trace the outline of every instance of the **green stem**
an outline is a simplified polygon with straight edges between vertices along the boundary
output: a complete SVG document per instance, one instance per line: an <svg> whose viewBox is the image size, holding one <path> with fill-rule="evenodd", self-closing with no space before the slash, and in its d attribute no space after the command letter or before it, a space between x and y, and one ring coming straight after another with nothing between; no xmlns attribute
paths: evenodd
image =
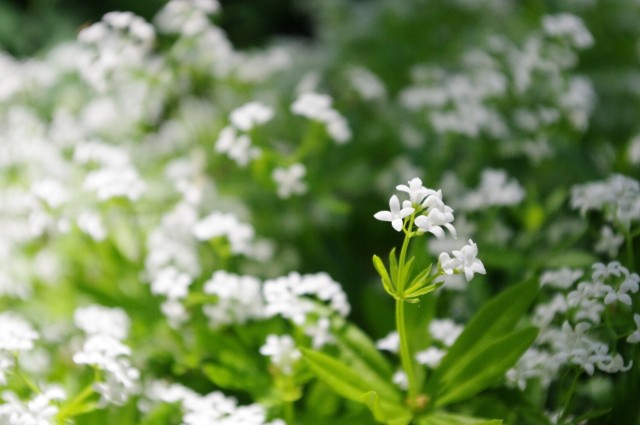
<svg viewBox="0 0 640 425"><path fill-rule="evenodd" d="M37 385L35 385L31 379L23 373L20 367L19 362L18 354L14 354L14 369L15 373L27 386L31 391L37 394L41 393L41 392Z"/></svg>
<svg viewBox="0 0 640 425"><path fill-rule="evenodd" d="M575 390L576 385L580 376L581 376L582 370L578 369L576 372L570 388L568 394L567 392L566 400L563 407L561 415L558 422L562 423L567 416L569 412L569 408L574 396Z"/></svg>
<svg viewBox="0 0 640 425"><path fill-rule="evenodd" d="M415 213L411 215L408 226L408 230L404 229L405 235L399 258L398 268L397 285L397 289L398 295L402 298L404 295L405 283L404 279L400 277L404 275L404 270L408 248L410 240L413 235L412 230L415 217Z"/></svg>
<svg viewBox="0 0 640 425"><path fill-rule="evenodd" d="M294 425L295 423L295 412L294 403L293 401L289 401L284 403L284 418L287 425Z"/></svg>
<svg viewBox="0 0 640 425"><path fill-rule="evenodd" d="M633 236L630 231L626 232L625 233L625 240L628 260L629 262L629 266L631 270L636 270L635 259L634 255L633 242Z"/></svg>
<svg viewBox="0 0 640 425"><path fill-rule="evenodd" d="M415 378L413 368L413 364L408 339L405 323L404 308L404 300L396 299L396 325L400 341L400 354L402 366L407 376L409 400L412 402L416 398Z"/></svg>
<svg viewBox="0 0 640 425"><path fill-rule="evenodd" d="M94 393L93 384L94 383L90 383L79 393L75 397L75 398L65 405L58 413L56 417L59 423L64 423L67 417L72 415L74 410L75 409Z"/></svg>

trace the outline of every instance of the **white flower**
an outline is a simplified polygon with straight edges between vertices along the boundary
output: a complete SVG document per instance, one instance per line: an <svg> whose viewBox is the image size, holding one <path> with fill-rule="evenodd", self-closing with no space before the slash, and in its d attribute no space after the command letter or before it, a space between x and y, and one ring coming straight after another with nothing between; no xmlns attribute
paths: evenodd
<svg viewBox="0 0 640 425"><path fill-rule="evenodd" d="M424 187L421 179L416 177L410 180L408 185L399 185L395 188L400 191L405 192L409 194L409 199L412 205L419 205L423 201L426 196L436 192L431 189Z"/></svg>
<svg viewBox="0 0 640 425"><path fill-rule="evenodd" d="M74 322L77 327L89 335L106 335L121 340L127 337L130 325L130 321L125 311L119 308L110 308L97 305L89 305L91 306L77 308L74 313Z"/></svg>
<svg viewBox="0 0 640 425"><path fill-rule="evenodd" d="M245 254L251 251L251 244L254 238L255 232L254 228L248 223L242 223L234 214L215 211L193 225L193 234L198 240L203 241L222 236L226 237L231 245L231 249L234 254Z"/></svg>
<svg viewBox="0 0 640 425"><path fill-rule="evenodd" d="M452 251L453 258L447 253L441 253L439 257L439 262L441 270L446 274L450 274L464 272L466 280L470 281L473 277L475 273L486 274L486 272L483 264L477 257L478 250L476 244L469 238L469 243L461 248L462 249Z"/></svg>
<svg viewBox="0 0 640 425"><path fill-rule="evenodd" d="M377 341L376 342L376 346L379 350L383 350L388 351L396 354L399 350L400 341L398 332L393 331L383 338Z"/></svg>
<svg viewBox="0 0 640 425"><path fill-rule="evenodd" d="M408 378L405 372L401 370L397 370L394 374L392 378L392 382L397 385L400 389L405 390L409 389L408 388Z"/></svg>
<svg viewBox="0 0 640 425"><path fill-rule="evenodd" d="M229 324L243 324L250 320L264 317L264 302L262 297L260 280L252 276L240 276L220 270L213 273L212 277L204 283L203 290L205 294L214 295L218 298L215 304L206 304L202 310L209 320L210 326L217 327Z"/></svg>
<svg viewBox="0 0 640 425"><path fill-rule="evenodd" d="M609 257L614 258L617 256L620 247L624 241L624 236L616 233L608 226L603 226L601 230L601 236L594 248L595 251L599 253L606 253Z"/></svg>
<svg viewBox="0 0 640 425"><path fill-rule="evenodd" d="M425 215L421 215L416 218L415 221L416 226L422 231L431 233L439 239L444 239L445 233L441 226L446 227L455 239L456 235L456 231L452 223L454 219L451 208L445 205L443 209L433 208Z"/></svg>
<svg viewBox="0 0 640 425"><path fill-rule="evenodd" d="M330 327L331 323L329 319L325 317L321 317L315 324L305 326L304 333L312 338L312 347L315 349L319 349L328 343L332 343L335 339L331 331Z"/></svg>
<svg viewBox="0 0 640 425"><path fill-rule="evenodd" d="M311 92L307 92L302 94L294 102L291 107L291 111L295 114L324 123L326 126L328 134L338 143L344 143L348 141L352 135L347 122L344 117L331 107L332 103L332 98L328 95Z"/></svg>
<svg viewBox="0 0 640 425"><path fill-rule="evenodd" d="M151 283L151 293L158 295L163 295L170 299L176 300L185 298L187 296L189 287L192 283L192 277L172 266L168 266L160 270Z"/></svg>
<svg viewBox="0 0 640 425"><path fill-rule="evenodd" d="M246 167L251 160L258 158L261 154L261 150L251 144L251 140L247 134L237 135L233 127L228 126L221 131L215 145L215 152L224 153L240 167Z"/></svg>
<svg viewBox="0 0 640 425"><path fill-rule="evenodd" d="M436 340L441 341L446 347L451 347L463 330L463 327L457 324L451 319L433 319L429 325L429 331L432 337Z"/></svg>
<svg viewBox="0 0 640 425"><path fill-rule="evenodd" d="M299 195L303 194L307 191L307 187L303 180L306 173L306 169L303 164L297 163L287 168L283 168L279 167L274 170L272 176L277 185L277 192L279 197L285 199L290 197L293 195Z"/></svg>
<svg viewBox="0 0 640 425"><path fill-rule="evenodd" d="M573 270L565 267L558 270L544 272L540 278L540 282L541 286L549 285L550 286L561 289L567 289L573 285L577 280L581 278L584 273L580 270Z"/></svg>
<svg viewBox="0 0 640 425"><path fill-rule="evenodd" d="M7 391L2 394L4 401L0 406L0 423L10 425L46 425L53 424L55 420L55 416L58 412L58 407L50 402L64 400L67 396L61 388L53 387L35 395L35 397L27 402L23 402L13 392Z"/></svg>
<svg viewBox="0 0 640 425"><path fill-rule="evenodd" d="M561 13L554 15L547 15L543 17L543 28L545 33L550 36L557 37L565 37L577 48L581 49L589 47L593 44L593 37L589 31L585 26L581 18L577 16L567 13Z"/></svg>
<svg viewBox="0 0 640 425"><path fill-rule="evenodd" d="M404 201L402 209L401 210L399 200L397 196L393 195L390 199L389 203L390 209L389 211L380 211L373 215L377 220L391 222L393 228L398 232L402 230L403 224L403 219L414 213L415 209L411 205L411 201Z"/></svg>
<svg viewBox="0 0 640 425"><path fill-rule="evenodd" d="M284 335L280 336L271 334L267 336L266 344L259 348L260 354L269 357L272 363L281 371L286 374L292 374L295 363L300 359L301 355L300 351L296 349L295 343L292 337L288 335Z"/></svg>
<svg viewBox="0 0 640 425"><path fill-rule="evenodd" d="M39 335L33 328L30 323L18 316L10 312L0 314L0 351L5 350L10 352L23 351L27 351L32 349L34 345L34 340L38 339Z"/></svg>
<svg viewBox="0 0 640 425"><path fill-rule="evenodd" d="M438 365L446 353L447 352L435 347L431 347L426 350L418 352L415 357L418 363L434 368Z"/></svg>
<svg viewBox="0 0 640 425"><path fill-rule="evenodd" d="M633 344L640 342L640 314L635 313L637 314L634 314L634 322L635 320L636 329L632 334L627 337L626 342Z"/></svg>
<svg viewBox="0 0 640 425"><path fill-rule="evenodd" d="M76 222L80 230L81 230L88 235L95 241L98 242L102 241L107 237L107 232L103 224L101 216L97 212L91 211L84 211L78 215Z"/></svg>
<svg viewBox="0 0 640 425"><path fill-rule="evenodd" d="M268 122L273 118L274 112L271 108L259 102L251 102L233 110L230 115L230 120L234 127L240 130L248 131L258 125Z"/></svg>

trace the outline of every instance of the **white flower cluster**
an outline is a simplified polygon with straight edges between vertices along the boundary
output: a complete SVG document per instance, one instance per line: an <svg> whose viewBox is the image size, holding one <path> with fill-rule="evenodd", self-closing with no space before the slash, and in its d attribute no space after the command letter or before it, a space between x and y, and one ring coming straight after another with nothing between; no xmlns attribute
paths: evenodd
<svg viewBox="0 0 640 425"><path fill-rule="evenodd" d="M537 305L533 317L534 324L542 329L535 343L508 374L509 380L522 388L526 387L527 380L537 376L545 386L553 381L562 367L572 364L581 366L590 376L597 370L609 373L615 373L628 370L631 366L631 361L626 366L620 353L611 353L608 343L597 340L597 329L603 322L604 314L610 314L606 306L616 303L632 307L631 295L640 291L640 275L630 272L618 262L612 262L608 264L597 263L593 265L591 280L579 282L574 290L564 293L558 291L548 303ZM541 278L542 285L566 291L571 288L582 275L581 271L566 268L544 273ZM626 338L627 343L640 343L640 330ZM625 314L621 305L614 310L621 314ZM559 319L563 321L559 327L554 324ZM634 319L638 328L640 317Z"/></svg>
<svg viewBox="0 0 640 425"><path fill-rule="evenodd" d="M259 102L253 101L233 110L230 115L231 126L228 126L222 129L215 144L215 151L219 153L223 153L227 155L241 167L245 167L253 160L259 157L261 153L260 149L252 145L251 137L248 133L255 127L269 121L273 118L274 112L271 108ZM237 131L242 131L242 134L238 134Z"/></svg>
<svg viewBox="0 0 640 425"><path fill-rule="evenodd" d="M138 393L140 372L131 365L129 358L132 350L121 341L127 337L129 329L129 318L123 310L118 308L109 308L96 305L78 308L74 314L74 324L86 333L87 337L81 350L74 354L73 359L75 363L91 365L104 373L104 381L94 383L94 390L101 395L100 405L105 406L110 404L119 405L125 404L131 396Z"/></svg>
<svg viewBox="0 0 640 425"><path fill-rule="evenodd" d="M205 294L217 296L216 304L206 304L203 308L204 314L208 317L210 325L214 328L232 324L243 324L250 320L265 318L263 298L261 294L262 286L258 278L251 276L240 276L221 270L213 273L212 277L204 283L203 290Z"/></svg>
<svg viewBox="0 0 640 425"><path fill-rule="evenodd" d="M521 45L516 45L508 38L494 35L488 38L484 49L472 49L462 54L460 68L455 72L429 64L415 65L412 74L413 83L399 93L400 104L421 120L427 119L429 126L440 136L453 135L475 140L488 138L494 141L499 151L506 155L526 155L534 164L554 154L548 130L565 121L581 132L587 129L589 116L595 105L595 96L589 79L570 74L577 61L576 50L588 47L592 41L591 35L578 17L563 14L543 17L542 29L529 35ZM508 107L499 106L505 97L509 97L511 101ZM532 94L538 99L534 108L530 101Z"/></svg>
<svg viewBox="0 0 640 425"><path fill-rule="evenodd" d="M491 169L486 169L482 171L479 185L477 189L464 195L461 201L461 208L471 211L485 209L495 206L506 206L515 205L519 203L524 199L525 193L521 185L514 179L509 180L507 173L503 170Z"/></svg>
<svg viewBox="0 0 640 425"><path fill-rule="evenodd" d="M319 348L334 340L330 327L330 314L335 313L343 317L348 314L350 307L345 294L339 284L333 280L325 273L302 275L295 273L262 282L254 276L241 276L223 271L216 271L204 285L204 293L217 297L216 303L207 303L203 308L204 314L208 317L210 325L215 328L233 324L243 324L250 320L258 320L278 316L282 317L303 328L305 334L311 337L313 348ZM325 308L325 302L329 308Z"/></svg>
<svg viewBox="0 0 640 425"><path fill-rule="evenodd" d="M3 402L0 406L0 423L8 425L50 425L55 423L55 417L60 409L54 403L66 399L66 394L63 389L56 387L49 387L26 402L22 400L14 393L10 391L3 392L1 397Z"/></svg>
<svg viewBox="0 0 640 425"><path fill-rule="evenodd" d="M640 220L640 182L633 178L618 174L614 174L604 181L599 181L583 184L573 186L571 192L571 204L572 208L577 209L583 214L591 210L600 211L604 212L605 218L615 224L621 224L628 230L632 222Z"/></svg>
<svg viewBox="0 0 640 425"><path fill-rule="evenodd" d="M301 357L301 353L296 347L295 342L290 335L277 335L271 334L267 336L266 343L260 347L260 354L269 357L271 364L275 366L280 372L286 375L291 375L293 372L294 366Z"/></svg>
<svg viewBox="0 0 640 425"><path fill-rule="evenodd" d="M7 379L7 372L13 367L15 354L32 350L34 346L34 341L38 339L39 335L28 322L21 317L11 312L0 313L0 385L5 384Z"/></svg>
<svg viewBox="0 0 640 425"><path fill-rule="evenodd" d="M263 292L265 303L265 312L268 317L281 316L298 325L304 325L312 314L320 314L314 297L327 304L332 311L343 317L349 313L350 307L347 298L340 284L336 282L327 274L323 272L303 275L293 272L288 275L264 281Z"/></svg>
<svg viewBox="0 0 640 425"><path fill-rule="evenodd" d="M116 81L124 77L117 74L127 67L142 67L155 39L155 31L152 25L130 12L110 12L105 14L101 21L81 30L78 36L79 41L88 47L81 56L78 70L87 82L97 90L103 92L107 90L110 78Z"/></svg>
<svg viewBox="0 0 640 425"><path fill-rule="evenodd" d="M231 425L285 425L285 422L279 419L268 421L266 409L259 404L239 405L236 399L226 396L220 392L214 392L204 395L199 394L190 389L179 384L169 384L158 381L150 385L145 394L151 401L170 404L179 403L183 413L181 425L201 425L208 424Z"/></svg>
<svg viewBox="0 0 640 425"><path fill-rule="evenodd" d="M399 199L396 195L392 195L389 202L390 210L377 212L373 217L379 220L391 222L392 226L396 231L400 232L403 228L404 219L410 216L417 211L421 213L415 219L415 224L418 228L418 232L422 233L427 232L431 233L439 239L444 238L445 233L442 227L448 229L451 234L456 238L456 231L452 224L454 218L452 209L442 201L442 192L427 188L423 186L421 179L416 177L410 180L408 185L397 185L397 190L408 194L408 200L403 201L401 209Z"/></svg>
<svg viewBox="0 0 640 425"><path fill-rule="evenodd" d="M218 12L220 8L220 4L215 0L170 0L155 17L154 22L160 32L165 33L179 33L185 36L192 36L206 30L210 25L209 16Z"/></svg>
<svg viewBox="0 0 640 425"><path fill-rule="evenodd" d="M287 168L278 167L274 169L272 176L277 185L277 193L280 198L286 199L294 195L301 195L307 192L307 186L303 180L306 173L306 169L304 165L300 163L296 163Z"/></svg>
<svg viewBox="0 0 640 425"><path fill-rule="evenodd" d="M299 95L299 97L295 100L291 106L291 110L294 114L318 121L325 124L327 132L332 139L338 144L342 144L348 142L352 138L352 134L346 119L336 110L332 108L333 99L329 95L312 92L306 92Z"/></svg>

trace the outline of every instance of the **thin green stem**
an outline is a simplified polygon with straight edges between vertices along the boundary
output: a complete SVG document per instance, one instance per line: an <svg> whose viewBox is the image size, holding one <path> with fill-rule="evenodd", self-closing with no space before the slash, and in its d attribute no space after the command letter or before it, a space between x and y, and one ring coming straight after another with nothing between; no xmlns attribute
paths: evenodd
<svg viewBox="0 0 640 425"><path fill-rule="evenodd" d="M287 425L294 425L295 423L295 412L294 403L293 401L289 401L284 403L284 418Z"/></svg>
<svg viewBox="0 0 640 425"><path fill-rule="evenodd" d="M636 270L635 258L634 254L633 243L633 238L634 238L630 231L629 232L625 232L625 240L628 260L629 262L629 266L632 270Z"/></svg>
<svg viewBox="0 0 640 425"><path fill-rule="evenodd" d="M416 396L415 379L412 360L405 323L404 308L404 300L396 299L396 327L399 335L401 364L407 376L408 386L408 393L410 401L414 400Z"/></svg>
<svg viewBox="0 0 640 425"><path fill-rule="evenodd" d="M399 257L398 270L398 274L397 291L399 296L403 297L404 293L405 285L404 279L399 278L404 274L403 272L410 240L414 234L412 230L415 217L415 213L412 214L408 223L408 230L404 228L405 236Z"/></svg>
<svg viewBox="0 0 640 425"><path fill-rule="evenodd" d="M27 386L33 392L37 394L41 392L37 385L35 385L31 379L23 373L20 367L18 354L14 354L14 369L15 373Z"/></svg>
<svg viewBox="0 0 640 425"><path fill-rule="evenodd" d="M578 380L582 372L580 368L576 372L570 388L568 394L567 392L566 400L563 407L561 415L559 419L559 423L562 423L567 416L569 412L569 408L574 396L575 390Z"/></svg>
<svg viewBox="0 0 640 425"><path fill-rule="evenodd" d="M93 382L87 386L79 393L67 404L58 412L57 416L58 420L63 422L75 408L80 405L88 398L94 393Z"/></svg>

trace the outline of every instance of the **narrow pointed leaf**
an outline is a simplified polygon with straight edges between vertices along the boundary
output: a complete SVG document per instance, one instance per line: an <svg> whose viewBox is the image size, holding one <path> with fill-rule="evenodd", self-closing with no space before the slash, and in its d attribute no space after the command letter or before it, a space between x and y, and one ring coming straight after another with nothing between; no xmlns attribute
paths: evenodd
<svg viewBox="0 0 640 425"><path fill-rule="evenodd" d="M408 279L411 274L412 269L414 264L415 257L411 257L401 270L399 270L399 275L397 284L398 288L403 287L401 288L405 289L407 285L406 284Z"/></svg>
<svg viewBox="0 0 640 425"><path fill-rule="evenodd" d="M390 382L393 374L393 369L387 360L376 347L374 342L359 328L351 324L347 324L343 330L337 334L338 344L342 350L348 350L357 354L361 361L367 364L371 372Z"/></svg>
<svg viewBox="0 0 640 425"><path fill-rule="evenodd" d="M375 384L371 380L339 361L323 353L303 348L301 348L302 353L309 367L314 374L334 391L343 397L354 401L361 402L364 394L374 390L385 399L392 403L401 403L401 396L399 392L395 390L391 391L387 387L383 388L376 388Z"/></svg>
<svg viewBox="0 0 640 425"><path fill-rule="evenodd" d="M426 417L422 418L417 421L417 425L502 425L504 421L496 419L489 420L441 412L437 412Z"/></svg>
<svg viewBox="0 0 640 425"><path fill-rule="evenodd" d="M538 329L530 327L512 333L498 340L475 353L471 361L459 367L452 368L447 381L441 383L435 398L434 406L439 407L466 399L495 384L510 369L533 342L538 334Z"/></svg>
<svg viewBox="0 0 640 425"><path fill-rule="evenodd" d="M417 275L410 284L405 291L405 294L407 294L414 291L421 286L430 278L430 274L432 269L432 263L427 268Z"/></svg>
<svg viewBox="0 0 640 425"><path fill-rule="evenodd" d="M405 296L416 297L422 296L435 290L442 286L445 282L439 282L424 287L422 288L409 293L405 293Z"/></svg>
<svg viewBox="0 0 640 425"><path fill-rule="evenodd" d="M377 255L373 255L373 264L381 278L383 286L386 292L395 297L395 288L383 263L381 259Z"/></svg>
<svg viewBox="0 0 640 425"><path fill-rule="evenodd" d="M395 253L396 253L396 250L394 246L390 252L389 257L389 261L390 275L395 288L397 287L398 277L398 265Z"/></svg>
<svg viewBox="0 0 640 425"><path fill-rule="evenodd" d="M513 329L535 299L538 293L538 284L536 280L530 280L512 287L502 292L487 303L475 315L466 326L464 330L442 360L440 364L428 381L427 386L428 392L435 393L437 388L451 380L451 375L454 368L464 367L474 359L477 353L497 339L506 334Z"/></svg>
<svg viewBox="0 0 640 425"><path fill-rule="evenodd" d="M384 423L398 425L406 425L411 421L412 416L409 410L399 405L390 404L382 402L376 391L371 391L363 395L362 401L369 409L372 413L375 420Z"/></svg>

